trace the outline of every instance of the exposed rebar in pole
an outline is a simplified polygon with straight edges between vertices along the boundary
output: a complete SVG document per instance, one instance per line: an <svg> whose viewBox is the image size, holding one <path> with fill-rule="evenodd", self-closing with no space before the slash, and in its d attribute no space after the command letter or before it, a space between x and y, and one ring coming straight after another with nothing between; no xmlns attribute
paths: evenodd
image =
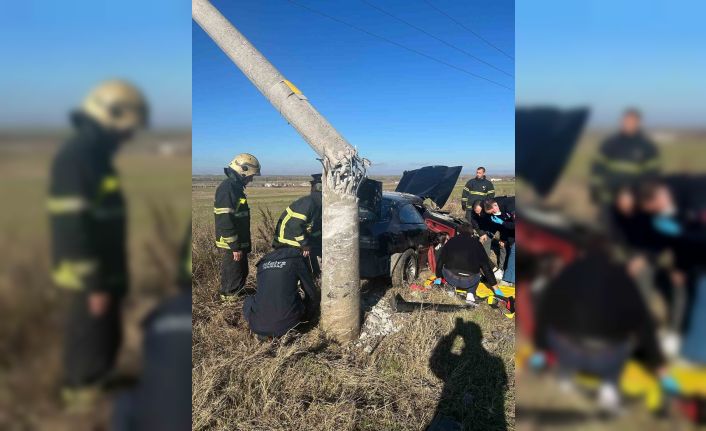
<svg viewBox="0 0 706 431"><path fill-rule="evenodd" d="M192 0L192 18L213 40L281 114L298 132L320 157L323 165L323 215L322 252L323 256L322 275L321 324L327 334L339 341L349 341L358 337L360 328L359 230L357 189L365 174L364 160L359 157L357 152L309 102L306 97L271 64L208 0Z"/></svg>

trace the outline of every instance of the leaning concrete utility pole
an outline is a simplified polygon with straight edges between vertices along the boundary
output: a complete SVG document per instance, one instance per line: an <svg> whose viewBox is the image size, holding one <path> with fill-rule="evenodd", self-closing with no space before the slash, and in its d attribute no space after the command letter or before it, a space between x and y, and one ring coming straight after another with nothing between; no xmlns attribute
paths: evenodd
<svg viewBox="0 0 706 431"><path fill-rule="evenodd" d="M342 343L359 337L360 326L359 230L357 188L365 176L365 164L356 151L308 101L306 97L270 63L208 0L192 0L192 17L257 88L299 133L321 158L323 166L323 228L322 245L323 249L321 319L323 329L329 335Z"/></svg>

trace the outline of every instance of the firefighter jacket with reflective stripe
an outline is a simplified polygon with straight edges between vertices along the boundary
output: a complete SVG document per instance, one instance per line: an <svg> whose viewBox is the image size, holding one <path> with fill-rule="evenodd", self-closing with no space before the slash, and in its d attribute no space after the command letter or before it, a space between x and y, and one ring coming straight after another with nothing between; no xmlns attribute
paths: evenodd
<svg viewBox="0 0 706 431"><path fill-rule="evenodd" d="M659 172L659 153L656 147L642 132L631 136L620 133L606 140L602 145L593 163L591 182L593 197L599 201L604 202L611 200L615 192L622 187L631 187L644 178L656 176Z"/></svg>
<svg viewBox="0 0 706 431"><path fill-rule="evenodd" d="M225 168L227 177L218 187L216 191L214 205L216 246L220 248L235 251L240 251L248 253L251 251L250 218L250 212L243 184L238 175L231 168Z"/></svg>
<svg viewBox="0 0 706 431"><path fill-rule="evenodd" d="M287 207L280 217L276 226L273 244L273 248L286 247L288 246L306 249L321 250L322 216L322 196L321 192L314 192L309 195L300 198Z"/></svg>
<svg viewBox="0 0 706 431"><path fill-rule="evenodd" d="M468 181L463 189L461 203L464 210L478 200L482 200L495 197L495 191L492 182L488 180L484 176L481 180L475 177Z"/></svg>
<svg viewBox="0 0 706 431"><path fill-rule="evenodd" d="M303 319L312 319L318 314L320 301L320 294L314 282L308 266L300 251L286 246L270 252L257 263L257 289L255 295L246 298L243 307L243 314L252 331L258 334L266 336L282 336ZM299 286L304 291L304 299L299 292Z"/></svg>
<svg viewBox="0 0 706 431"><path fill-rule="evenodd" d="M95 122L77 113L73 118L76 132L57 153L51 168L48 204L52 242L53 280L57 286L74 290L106 291L118 296L125 295L127 288L126 245L126 209L119 178L112 164L113 157L120 144L119 138L101 129Z"/></svg>

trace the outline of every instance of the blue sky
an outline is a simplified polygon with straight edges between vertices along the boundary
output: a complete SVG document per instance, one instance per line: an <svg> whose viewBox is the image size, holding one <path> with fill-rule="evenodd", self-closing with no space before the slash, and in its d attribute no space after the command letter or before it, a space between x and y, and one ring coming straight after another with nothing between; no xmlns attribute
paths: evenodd
<svg viewBox="0 0 706 431"><path fill-rule="evenodd" d="M152 123L155 128L170 127L188 128L191 120L191 16L189 0L112 1L102 0L44 1L24 0L4 3L0 17L0 56L3 66L0 71L0 127L59 127L67 125L67 112L79 104L83 96L93 85L107 78L122 77L136 82L148 96L152 110Z"/></svg>
<svg viewBox="0 0 706 431"><path fill-rule="evenodd" d="M702 1L634 0L608 1L516 0L517 76L516 92L518 104L534 104L551 103L563 106L585 105L592 108L592 124L599 127L616 125L620 112L631 104L642 109L647 126L705 127L706 121L706 55L705 51L706 29L703 20L706 15L706 3Z"/></svg>
<svg viewBox="0 0 706 431"><path fill-rule="evenodd" d="M287 78L300 88L318 110L366 157L373 161L372 173L387 174L432 164L463 165L467 172L482 164L491 172L514 172L514 92L472 77L384 42L302 9L285 0L270 0L255 2L213 0L214 4ZM313 151L194 22L193 30L193 168L195 173L218 173L236 153L245 152L256 154L262 161L264 174L304 174L321 171ZM513 79L357 1L296 0L302 3L455 65L513 87ZM371 0L374 4L479 57L513 74L513 60L485 44L421 1ZM434 4L512 55L514 50L514 6L512 0L475 0L466 2L431 0Z"/></svg>

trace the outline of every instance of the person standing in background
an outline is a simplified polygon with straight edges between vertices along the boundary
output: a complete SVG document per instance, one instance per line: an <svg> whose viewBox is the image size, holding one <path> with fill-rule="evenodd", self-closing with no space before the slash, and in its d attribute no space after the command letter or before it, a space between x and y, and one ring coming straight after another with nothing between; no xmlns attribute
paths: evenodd
<svg viewBox="0 0 706 431"><path fill-rule="evenodd" d="M225 302L231 302L244 287L248 276L248 255L251 251L250 214L247 198L245 194L245 187L253 180L254 176L259 176L261 168L259 161L252 154L243 153L234 158L224 170L227 177L218 187L215 194L214 207L216 246L224 250L222 258L220 299Z"/></svg>
<svg viewBox="0 0 706 431"><path fill-rule="evenodd" d="M491 181L487 180L485 175L486 169L481 166L476 169L476 176L467 182L462 192L462 197L461 201L462 209L467 212L466 216L471 224L471 215L472 207L470 205L479 200L481 201L486 199L495 198L495 193L494 186Z"/></svg>
<svg viewBox="0 0 706 431"><path fill-rule="evenodd" d="M620 131L603 142L595 159L592 166L591 185L591 194L595 203L603 207L610 206L620 189L635 187L642 180L656 177L660 172L660 161L659 152L656 146L642 130L641 121L641 113L633 107L625 111L622 118Z"/></svg>

